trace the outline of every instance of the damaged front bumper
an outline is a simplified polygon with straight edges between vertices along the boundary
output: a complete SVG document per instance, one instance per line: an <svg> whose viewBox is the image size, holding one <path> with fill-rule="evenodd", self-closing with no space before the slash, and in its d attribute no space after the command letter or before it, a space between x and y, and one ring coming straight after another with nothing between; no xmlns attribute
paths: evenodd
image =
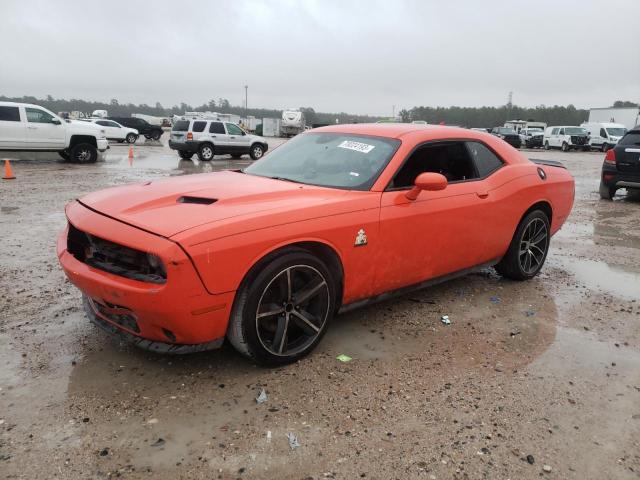
<svg viewBox="0 0 640 480"><path fill-rule="evenodd" d="M162 284L143 281L99 268L99 264L86 263L70 252L68 245L70 226L58 237L57 254L61 265L70 281L82 291L84 307L89 319L104 330L140 347L159 352L170 353L186 353L216 348L223 344L235 292L212 294L206 290L191 260L178 244L167 239L141 230L90 210L78 202L72 202L66 210L68 220L73 229L122 246L155 255L162 260L166 268L166 281Z"/></svg>

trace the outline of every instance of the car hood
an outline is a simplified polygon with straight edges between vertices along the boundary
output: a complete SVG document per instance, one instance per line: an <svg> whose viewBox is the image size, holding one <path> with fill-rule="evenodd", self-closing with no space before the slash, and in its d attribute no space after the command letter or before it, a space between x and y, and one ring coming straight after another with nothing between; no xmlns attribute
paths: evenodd
<svg viewBox="0 0 640 480"><path fill-rule="evenodd" d="M246 217L264 216L264 212L275 213L285 213L290 221L304 219L304 211L310 207L327 206L324 212L327 216L336 212L336 208L330 206L339 204L338 211L348 208L348 202L341 201L351 194L361 194L366 193L319 187L255 176L234 171L225 171L212 173L189 175L130 185L114 187L88 194L78 200L83 205L99 213L139 228L168 238L195 227L231 219L240 220ZM302 212L297 216L290 213L294 211Z"/></svg>
<svg viewBox="0 0 640 480"><path fill-rule="evenodd" d="M85 133L91 135L99 135L101 132L104 133L104 127L91 122L72 120L68 121L69 128L72 132L81 133Z"/></svg>

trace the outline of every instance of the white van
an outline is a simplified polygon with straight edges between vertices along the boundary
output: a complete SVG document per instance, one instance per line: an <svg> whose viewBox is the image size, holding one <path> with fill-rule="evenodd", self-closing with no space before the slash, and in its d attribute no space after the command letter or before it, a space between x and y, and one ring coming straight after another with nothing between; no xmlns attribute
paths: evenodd
<svg viewBox="0 0 640 480"><path fill-rule="evenodd" d="M590 150L588 133L586 129L576 126L550 126L545 131L543 139L543 145L545 149L554 148L559 148L563 151L568 151L573 149Z"/></svg>
<svg viewBox="0 0 640 480"><path fill-rule="evenodd" d="M613 123L587 123L582 123L581 127L586 129L590 136L589 145L590 143L591 148L599 149L604 152L615 146L622 136L626 135L627 129L623 124Z"/></svg>

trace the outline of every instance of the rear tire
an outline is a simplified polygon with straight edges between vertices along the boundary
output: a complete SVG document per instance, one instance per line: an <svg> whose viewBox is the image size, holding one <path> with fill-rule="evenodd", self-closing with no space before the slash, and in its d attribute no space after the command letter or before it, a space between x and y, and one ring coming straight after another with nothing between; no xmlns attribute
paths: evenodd
<svg viewBox="0 0 640 480"><path fill-rule="evenodd" d="M198 157L200 161L209 161L213 160L215 154L214 150L214 146L208 143L206 143L201 145L198 151Z"/></svg>
<svg viewBox="0 0 640 480"><path fill-rule="evenodd" d="M569 149L569 145L565 142L563 142L562 145L561 150L564 152L568 152L570 148Z"/></svg>
<svg viewBox="0 0 640 480"><path fill-rule="evenodd" d="M264 147L260 144L254 144L253 146L252 144L250 151L250 155L251 159L256 160L261 159L264 154Z"/></svg>
<svg viewBox="0 0 640 480"><path fill-rule="evenodd" d="M259 364L273 366L288 364L308 355L320 341L327 329L336 309L336 282L326 264L304 249L288 249L274 256L266 258L253 267L243 282L236 297L227 332L228 339L239 352Z"/></svg>
<svg viewBox="0 0 640 480"><path fill-rule="evenodd" d="M126 136L126 142L130 144L134 144L136 142L137 138L137 137L135 134L131 133Z"/></svg>
<svg viewBox="0 0 640 480"><path fill-rule="evenodd" d="M544 143L544 148L545 150L549 150L550 146L549 148L549 143L550 142L546 141Z"/></svg>
<svg viewBox="0 0 640 480"><path fill-rule="evenodd" d="M95 163L97 159L97 151L96 147L90 144L86 143L81 143L72 147L70 155L71 160L78 163Z"/></svg>
<svg viewBox="0 0 640 480"><path fill-rule="evenodd" d="M607 152L609 149L609 147L607 143L603 143L601 149L602 152Z"/></svg>
<svg viewBox="0 0 640 480"><path fill-rule="evenodd" d="M616 187L610 187L605 184L601 181L600 183L599 192L601 199L610 200L614 197L616 191Z"/></svg>
<svg viewBox="0 0 640 480"><path fill-rule="evenodd" d="M540 210L534 210L525 216L518 226L505 256L495 267L496 271L505 277L515 280L528 280L538 274L544 263L548 252L550 237L550 224L546 214Z"/></svg>
<svg viewBox="0 0 640 480"><path fill-rule="evenodd" d="M151 134L151 138L156 141L159 141L160 137L161 139L162 132L156 131L155 131Z"/></svg>
<svg viewBox="0 0 640 480"><path fill-rule="evenodd" d="M183 150L179 150L178 153L180 157L180 158L188 160L192 159L193 153L194 152L191 152Z"/></svg>

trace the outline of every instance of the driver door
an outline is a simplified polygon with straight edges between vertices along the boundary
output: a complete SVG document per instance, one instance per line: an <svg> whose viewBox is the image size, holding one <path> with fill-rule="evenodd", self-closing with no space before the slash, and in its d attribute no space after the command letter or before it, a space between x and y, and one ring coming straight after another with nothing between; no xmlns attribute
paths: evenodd
<svg viewBox="0 0 640 480"><path fill-rule="evenodd" d="M230 153L239 154L245 154L249 152L250 145L249 142L249 138L242 129L238 126L234 124L230 123L225 123L227 131L230 151Z"/></svg>
<svg viewBox="0 0 640 480"><path fill-rule="evenodd" d="M382 195L380 216L381 256L375 282L376 293L397 289L479 265L484 262L484 248L487 243L482 233L486 228L485 222L489 208L488 192L486 179L480 179L476 169L463 142L442 142L429 144L415 150L400 169L387 189ZM421 191L416 201L409 200L405 195L418 175L424 172L444 173L450 183L442 191Z"/></svg>

